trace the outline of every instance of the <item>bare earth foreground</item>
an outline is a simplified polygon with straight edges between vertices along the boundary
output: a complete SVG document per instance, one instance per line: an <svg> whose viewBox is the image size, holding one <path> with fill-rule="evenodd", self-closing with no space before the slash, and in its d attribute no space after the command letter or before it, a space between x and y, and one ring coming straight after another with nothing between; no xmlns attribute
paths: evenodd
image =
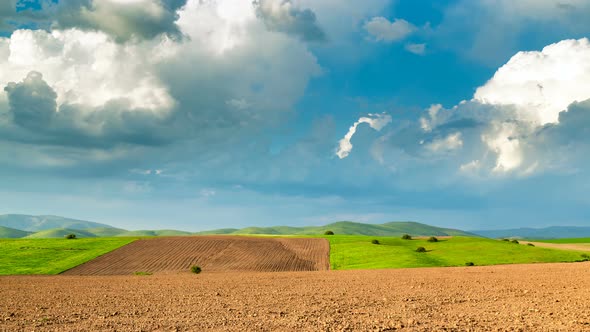
<svg viewBox="0 0 590 332"><path fill-rule="evenodd" d="M0 331L74 330L78 331L111 330L125 331L158 330L166 331L233 330L317 331L324 330L484 331L488 330L525 331L590 331L590 263L509 265L504 266L356 271L283 272L268 273L246 272L204 273L197 275L186 273L143 276L24 276L0 277Z"/></svg>

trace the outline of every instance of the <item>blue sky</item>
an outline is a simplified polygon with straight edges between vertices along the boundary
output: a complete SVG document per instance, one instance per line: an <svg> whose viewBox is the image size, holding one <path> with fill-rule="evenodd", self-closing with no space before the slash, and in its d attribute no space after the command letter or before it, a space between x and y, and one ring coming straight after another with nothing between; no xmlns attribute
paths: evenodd
<svg viewBox="0 0 590 332"><path fill-rule="evenodd" d="M457 0L453 1L395 0L340 1L326 0L207 0L115 0L9 1L0 3L0 203L0 213L51 214L102 222L129 229L172 228L189 230L268 225L319 225L342 220L378 223L401 219L470 230L559 225L588 225L590 101L590 47L590 4L582 0Z"/></svg>

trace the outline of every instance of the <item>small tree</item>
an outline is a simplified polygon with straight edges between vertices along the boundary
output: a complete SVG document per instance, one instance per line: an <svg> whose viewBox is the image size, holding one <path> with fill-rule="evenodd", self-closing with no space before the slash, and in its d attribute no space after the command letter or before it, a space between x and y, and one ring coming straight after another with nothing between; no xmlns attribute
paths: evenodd
<svg viewBox="0 0 590 332"><path fill-rule="evenodd" d="M431 242L437 242L439 241L436 237L432 236L426 241Z"/></svg>
<svg viewBox="0 0 590 332"><path fill-rule="evenodd" d="M416 252L423 253L427 252L425 251L427 250L423 247L418 247L416 250Z"/></svg>
<svg viewBox="0 0 590 332"><path fill-rule="evenodd" d="M466 262L465 265L468 266L473 266L476 265L472 262Z"/></svg>
<svg viewBox="0 0 590 332"><path fill-rule="evenodd" d="M380 243L380 241L376 239L374 239L370 242L373 244L379 245Z"/></svg>
<svg viewBox="0 0 590 332"><path fill-rule="evenodd" d="M334 235L334 232L330 230L328 230L324 232L324 235Z"/></svg>
<svg viewBox="0 0 590 332"><path fill-rule="evenodd" d="M406 240L410 240L412 239L411 235L407 234L404 234L402 237L402 239Z"/></svg>
<svg viewBox="0 0 590 332"><path fill-rule="evenodd" d="M201 267L196 265L191 267L191 272L197 274L201 273L202 271Z"/></svg>
<svg viewBox="0 0 590 332"><path fill-rule="evenodd" d="M519 244L519 241L515 239L514 238L511 242L515 244Z"/></svg>
<svg viewBox="0 0 590 332"><path fill-rule="evenodd" d="M65 239L76 239L76 235L72 233L65 235Z"/></svg>

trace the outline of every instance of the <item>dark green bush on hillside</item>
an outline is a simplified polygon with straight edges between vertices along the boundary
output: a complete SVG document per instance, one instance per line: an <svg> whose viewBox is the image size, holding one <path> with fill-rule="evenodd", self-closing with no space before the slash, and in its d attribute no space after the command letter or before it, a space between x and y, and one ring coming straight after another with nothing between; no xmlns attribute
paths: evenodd
<svg viewBox="0 0 590 332"><path fill-rule="evenodd" d="M76 235L72 233L71 233L69 234L68 234L64 236L66 240L67 239L75 239L76 237Z"/></svg>
<svg viewBox="0 0 590 332"><path fill-rule="evenodd" d="M328 230L324 232L324 235L334 235L334 232L330 230Z"/></svg>
<svg viewBox="0 0 590 332"><path fill-rule="evenodd" d="M511 242L515 244L519 244L519 241L515 239L514 238Z"/></svg>
<svg viewBox="0 0 590 332"><path fill-rule="evenodd" d="M529 243L526 245L534 247L535 245L531 243Z"/></svg>
<svg viewBox="0 0 590 332"><path fill-rule="evenodd" d="M438 242L438 239L435 237L433 236L431 237L426 241L431 242Z"/></svg>
<svg viewBox="0 0 590 332"><path fill-rule="evenodd" d="M407 234L404 234L402 237L402 239L406 240L410 240L412 239L411 235Z"/></svg>
<svg viewBox="0 0 590 332"><path fill-rule="evenodd" d="M197 274L201 273L202 271L201 267L196 265L191 267L191 272Z"/></svg>
<svg viewBox="0 0 590 332"><path fill-rule="evenodd" d="M418 247L416 250L416 252L422 253L426 252L426 249L423 247Z"/></svg>
<svg viewBox="0 0 590 332"><path fill-rule="evenodd" d="M473 266L476 265L472 262L466 262L465 265L468 266Z"/></svg>
<svg viewBox="0 0 590 332"><path fill-rule="evenodd" d="M370 242L373 244L379 245L380 243L380 241L376 239L374 239Z"/></svg>

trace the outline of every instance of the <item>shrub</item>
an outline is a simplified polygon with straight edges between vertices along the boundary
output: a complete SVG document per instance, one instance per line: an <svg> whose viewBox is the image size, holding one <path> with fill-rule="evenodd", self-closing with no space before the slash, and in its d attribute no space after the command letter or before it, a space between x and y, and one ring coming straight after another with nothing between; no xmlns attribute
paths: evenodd
<svg viewBox="0 0 590 332"><path fill-rule="evenodd" d="M191 267L191 272L197 274L201 273L202 271L201 267L196 265Z"/></svg>
<svg viewBox="0 0 590 332"><path fill-rule="evenodd" d="M515 244L519 244L519 241L515 239L511 240L511 242Z"/></svg>
<svg viewBox="0 0 590 332"><path fill-rule="evenodd" d="M509 242L510 240L506 238L502 239L502 241L504 241Z"/></svg>
<svg viewBox="0 0 590 332"><path fill-rule="evenodd" d="M466 261L465 266L474 266L476 265L472 262L467 262Z"/></svg>
<svg viewBox="0 0 590 332"><path fill-rule="evenodd" d="M437 242L439 241L436 237L432 236L426 241L431 242Z"/></svg>
<svg viewBox="0 0 590 332"><path fill-rule="evenodd" d="M72 233L65 235L65 239L75 239L76 237L76 235Z"/></svg>
<svg viewBox="0 0 590 332"><path fill-rule="evenodd" d="M376 239L374 239L370 242L373 244L379 245L380 243L380 241Z"/></svg>
<svg viewBox="0 0 590 332"><path fill-rule="evenodd" d="M410 240L412 239L411 235L407 234L404 234L402 237L402 239L406 240Z"/></svg>
<svg viewBox="0 0 590 332"><path fill-rule="evenodd" d="M527 246L531 246L534 247L535 245L531 243L528 243Z"/></svg>
<svg viewBox="0 0 590 332"><path fill-rule="evenodd" d="M416 252L422 253L426 252L426 249L423 247L418 247L416 250Z"/></svg>
<svg viewBox="0 0 590 332"><path fill-rule="evenodd" d="M590 256L587 254L581 254L581 256L583 260L584 261L588 261L590 260Z"/></svg>
<svg viewBox="0 0 590 332"><path fill-rule="evenodd" d="M330 230L328 230L324 232L324 235L334 235L334 232Z"/></svg>

